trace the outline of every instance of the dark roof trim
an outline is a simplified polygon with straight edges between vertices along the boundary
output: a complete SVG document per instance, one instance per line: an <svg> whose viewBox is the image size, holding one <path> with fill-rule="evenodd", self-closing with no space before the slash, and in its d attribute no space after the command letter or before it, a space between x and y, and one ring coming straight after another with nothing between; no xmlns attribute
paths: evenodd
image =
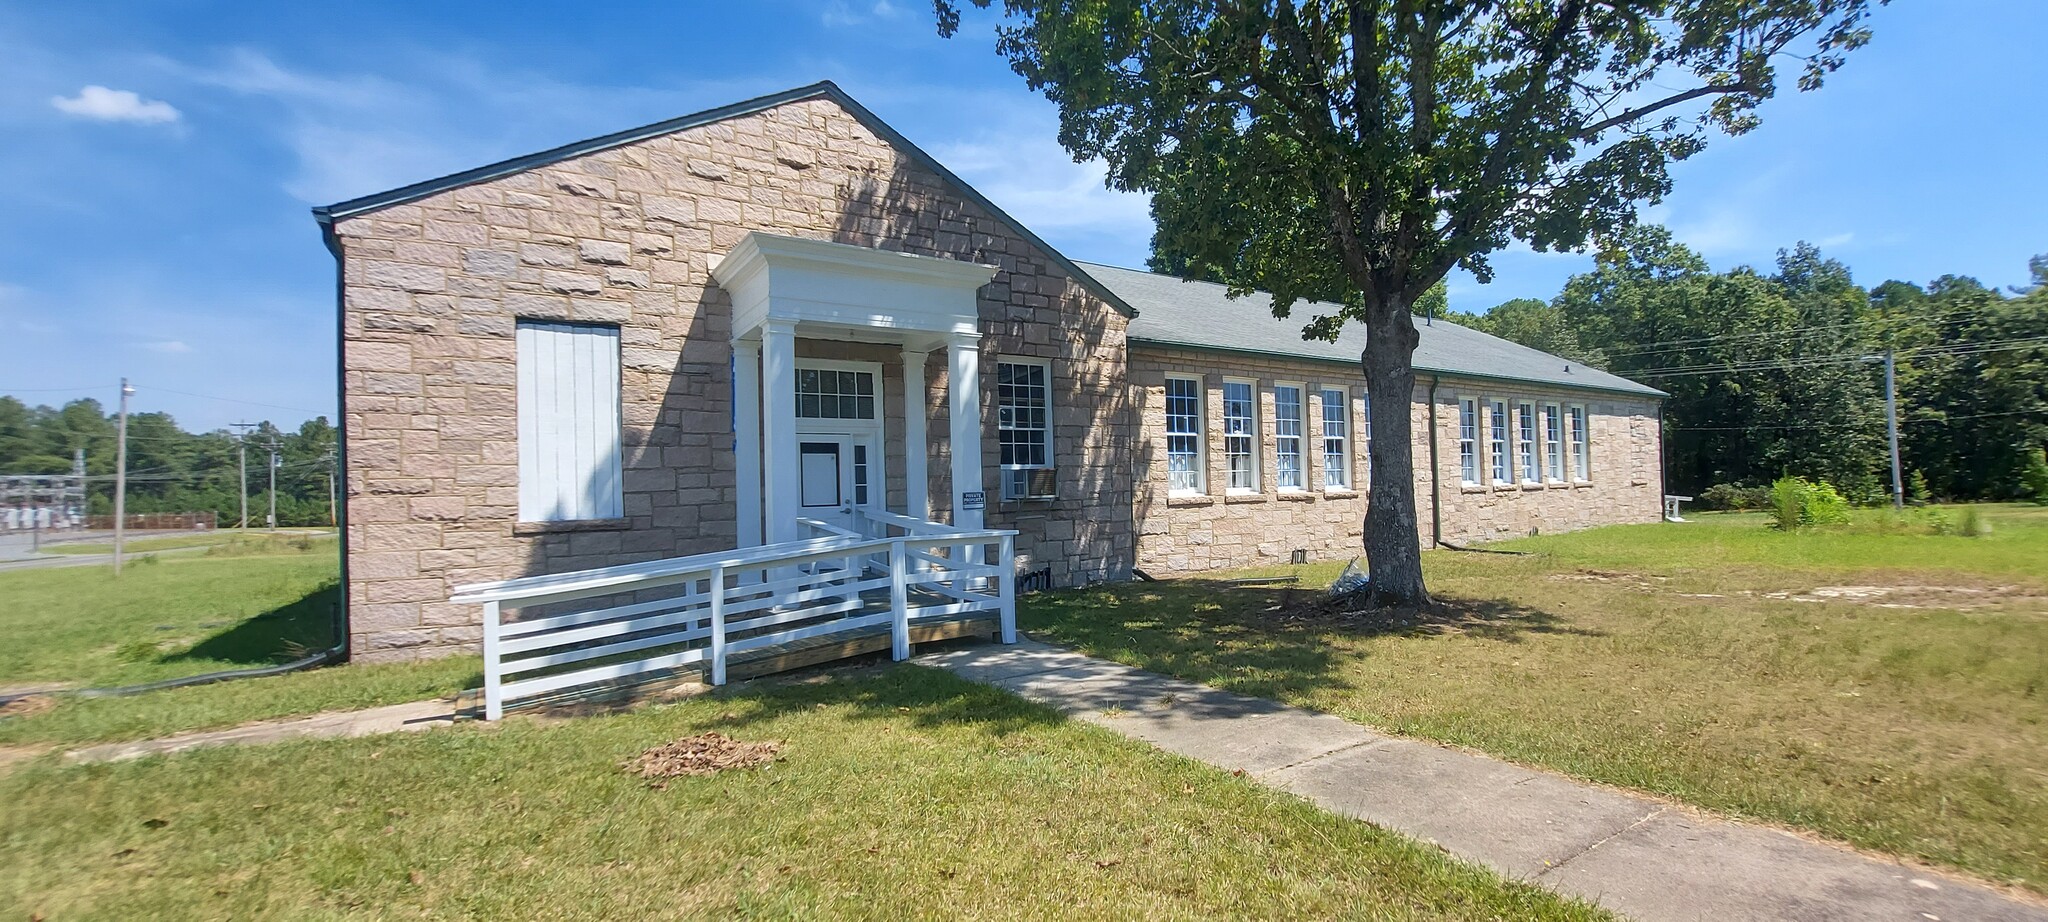
<svg viewBox="0 0 2048 922"><path fill-rule="evenodd" d="M1006 212L828 80L709 110L578 142L314 209L316 221L329 228L333 222L420 199L460 187L493 180L562 161L680 131L759 112L799 100L821 97L831 100L885 140L959 190L962 195L1049 255L1055 264L1098 297L1131 318L1137 315L1134 308Z"/></svg>
<svg viewBox="0 0 2048 922"><path fill-rule="evenodd" d="M1614 394L1648 399L1659 402L1669 398L1669 393L1652 388L1640 391L1586 384L1543 381L1527 378L1439 368L1418 364L1413 366L1414 372L1448 378L1507 383L1540 388L1544 387ZM1132 346L1178 349L1232 355L1254 355L1291 361L1323 364L1360 370L1363 358L1356 362L1344 359L1202 343L1181 342L1146 337L1132 336L1126 340Z"/></svg>

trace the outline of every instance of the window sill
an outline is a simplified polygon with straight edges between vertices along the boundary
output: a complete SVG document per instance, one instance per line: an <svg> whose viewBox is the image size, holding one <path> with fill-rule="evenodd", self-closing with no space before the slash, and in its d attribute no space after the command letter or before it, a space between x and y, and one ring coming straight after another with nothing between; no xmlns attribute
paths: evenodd
<svg viewBox="0 0 2048 922"><path fill-rule="evenodd" d="M1520 489L1526 492L1540 491L1546 489L1546 485L1539 481L1537 482L1529 482L1520 484Z"/></svg>
<svg viewBox="0 0 2048 922"><path fill-rule="evenodd" d="M1314 502L1317 498L1317 494L1304 490L1295 489L1279 491L1276 496L1280 501L1303 502Z"/></svg>
<svg viewBox="0 0 2048 922"><path fill-rule="evenodd" d="M1491 492L1496 488L1487 486L1482 484L1461 484L1461 492L1465 494L1483 494Z"/></svg>
<svg viewBox="0 0 2048 922"><path fill-rule="evenodd" d="M1258 493L1230 493L1225 495L1224 500L1226 504L1257 503L1267 502L1269 498L1267 495Z"/></svg>
<svg viewBox="0 0 2048 922"><path fill-rule="evenodd" d="M1573 481L1571 485L1574 489L1585 489L1594 487L1594 482L1584 480Z"/></svg>
<svg viewBox="0 0 2048 922"><path fill-rule="evenodd" d="M1179 507L1201 507L1210 506L1215 503L1215 498L1206 494L1170 494L1167 499L1168 508Z"/></svg>
<svg viewBox="0 0 2048 922"><path fill-rule="evenodd" d="M632 526L630 519L623 518L606 519L532 522L518 522L513 525L513 536L526 536L546 534L629 530Z"/></svg>
<svg viewBox="0 0 2048 922"><path fill-rule="evenodd" d="M1355 498L1363 494L1358 491L1352 490L1348 488L1332 488L1323 490L1323 496L1330 499L1348 499Z"/></svg>

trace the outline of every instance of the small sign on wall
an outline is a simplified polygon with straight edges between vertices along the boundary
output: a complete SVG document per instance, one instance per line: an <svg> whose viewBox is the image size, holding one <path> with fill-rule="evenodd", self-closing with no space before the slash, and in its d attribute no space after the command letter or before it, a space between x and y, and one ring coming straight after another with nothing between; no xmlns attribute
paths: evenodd
<svg viewBox="0 0 2048 922"><path fill-rule="evenodd" d="M985 506L985 491L973 491L961 493L961 509L965 511L982 510Z"/></svg>

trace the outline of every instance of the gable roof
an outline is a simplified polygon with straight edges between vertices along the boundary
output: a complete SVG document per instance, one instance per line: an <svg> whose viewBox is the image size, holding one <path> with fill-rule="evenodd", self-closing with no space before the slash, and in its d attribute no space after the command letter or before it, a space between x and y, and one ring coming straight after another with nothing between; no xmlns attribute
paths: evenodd
<svg viewBox="0 0 2048 922"><path fill-rule="evenodd" d="M1367 338L1363 326L1355 323L1345 325L1335 342L1301 339L1299 322L1278 319L1271 315L1272 296L1262 291L1232 300L1225 285L1085 262L1090 272L1140 311L1128 326L1128 339L1137 343L1336 362L1358 367ZM1473 378L1527 382L1655 397L1669 396L1660 390L1572 361L1440 319L1416 325L1421 338L1412 362L1418 372ZM1295 306L1300 316L1337 311L1338 305L1309 301Z"/></svg>
<svg viewBox="0 0 2048 922"><path fill-rule="evenodd" d="M831 101L919 165L940 177L968 199L1044 252L1053 262L1088 290L1128 316L1135 316L1135 309L1115 293L852 98L829 80L589 139L313 209L316 221L331 235L333 222L421 199L453 189L500 178L540 167L668 134L752 114L797 101L820 97Z"/></svg>

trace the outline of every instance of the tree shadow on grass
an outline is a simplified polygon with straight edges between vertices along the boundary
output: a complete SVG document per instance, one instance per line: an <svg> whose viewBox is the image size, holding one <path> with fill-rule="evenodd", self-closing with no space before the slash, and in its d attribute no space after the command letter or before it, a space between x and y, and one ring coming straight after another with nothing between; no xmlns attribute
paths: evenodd
<svg viewBox="0 0 2048 922"><path fill-rule="evenodd" d="M1353 687L1339 674L1345 662L1364 655L1348 641L1384 636L1413 637L1460 634L1506 643L1519 643L1530 633L1599 636L1599 632L1577 627L1551 613L1504 600L1447 598L1429 610L1401 609L1352 610L1321 605L1319 589L1244 585L1209 579L1179 579L1155 582L1118 584L1030 595L1020 602L1020 621L1038 637L1133 666L1260 697L1281 698Z"/></svg>
<svg viewBox="0 0 2048 922"><path fill-rule="evenodd" d="M236 623L185 649L160 655L156 660L159 664L204 663L221 663L233 668L264 666L287 662L334 646L334 607L339 604L339 583L329 582L294 600Z"/></svg>

